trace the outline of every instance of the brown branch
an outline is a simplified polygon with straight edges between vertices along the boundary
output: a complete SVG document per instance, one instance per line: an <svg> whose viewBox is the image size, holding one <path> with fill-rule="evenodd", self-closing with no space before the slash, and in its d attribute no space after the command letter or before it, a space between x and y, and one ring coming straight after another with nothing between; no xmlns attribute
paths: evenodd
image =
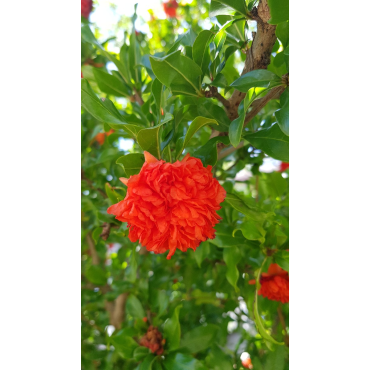
<svg viewBox="0 0 370 370"><path fill-rule="evenodd" d="M253 70L262 69L267 69L267 67L270 63L270 56L274 45L276 41L276 37L275 32L276 26L267 23L270 18L270 11L266 0L261 0L258 5L258 9L254 8L252 11L252 16L257 22L257 31L254 36L251 47L248 50L244 67L241 76ZM238 106L245 97L245 93L235 90L229 100L230 105L227 111L228 116L231 121L238 117Z"/></svg>
<svg viewBox="0 0 370 370"><path fill-rule="evenodd" d="M143 99L142 99L141 95L137 89L135 87L134 90L135 93L134 96L135 101L140 105L143 105L144 103Z"/></svg>
<svg viewBox="0 0 370 370"><path fill-rule="evenodd" d="M109 310L110 314L110 324L114 326L116 329L120 329L122 323L124 318L125 310L125 306L128 295L128 293L126 292L121 294L116 298L113 309L111 305L109 308L109 303L112 303L110 302L106 302L106 306ZM108 307L107 306L108 303Z"/></svg>
<svg viewBox="0 0 370 370"><path fill-rule="evenodd" d="M284 341L287 347L289 347L289 336L286 329L285 319L284 318L281 307L281 306L280 302L279 305L277 309L277 311L279 318L281 324L284 331Z"/></svg>
<svg viewBox="0 0 370 370"><path fill-rule="evenodd" d="M210 89L211 90L205 91L205 96L206 98L210 98L214 97L215 98L222 103L225 108L227 109L231 106L230 105L229 101L222 96L218 91L217 87L213 86L211 86Z"/></svg>
<svg viewBox="0 0 370 370"><path fill-rule="evenodd" d="M102 232L99 236L105 241L107 240L110 234L110 230L112 225L109 223L103 223L102 228L103 228Z"/></svg>
<svg viewBox="0 0 370 370"><path fill-rule="evenodd" d="M271 90L262 98L257 100L253 103L252 108L250 112L246 114L244 122L244 127L253 119L270 100L279 98L282 93L285 89L285 86L279 86Z"/></svg>
<svg viewBox="0 0 370 370"><path fill-rule="evenodd" d="M237 145L239 146L235 147L231 146L220 152L220 154L218 156L218 160L222 159L233 153L235 151L241 148L245 145L244 140L243 140Z"/></svg>

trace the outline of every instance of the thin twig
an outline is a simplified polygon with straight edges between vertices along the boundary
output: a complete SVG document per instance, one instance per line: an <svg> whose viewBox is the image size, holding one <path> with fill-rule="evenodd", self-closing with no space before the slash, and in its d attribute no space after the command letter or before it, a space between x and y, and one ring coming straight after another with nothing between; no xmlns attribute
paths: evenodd
<svg viewBox="0 0 370 370"><path fill-rule="evenodd" d="M96 250L95 245L90 231L86 236L86 238L90 253L92 260L92 264L95 265L99 265L99 257Z"/></svg>
<svg viewBox="0 0 370 370"><path fill-rule="evenodd" d="M284 341L287 347L289 347L289 336L286 329L285 319L284 318L281 307L281 303L279 303L279 305L277 309L277 314L278 312L279 319L284 331Z"/></svg>

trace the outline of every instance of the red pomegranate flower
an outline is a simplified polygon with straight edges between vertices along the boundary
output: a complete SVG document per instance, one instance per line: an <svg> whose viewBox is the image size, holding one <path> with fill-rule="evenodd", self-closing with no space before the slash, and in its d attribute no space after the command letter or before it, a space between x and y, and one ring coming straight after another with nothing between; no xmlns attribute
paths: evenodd
<svg viewBox="0 0 370 370"><path fill-rule="evenodd" d="M168 17L172 18L176 18L176 10L178 7L178 2L177 4L176 0L171 0L167 2L165 2L163 3L163 7L165 12Z"/></svg>
<svg viewBox="0 0 370 370"><path fill-rule="evenodd" d="M92 6L93 4L92 0L81 0L81 14L84 18L88 19L91 11L92 10Z"/></svg>
<svg viewBox="0 0 370 370"><path fill-rule="evenodd" d="M260 295L271 300L278 301L285 303L289 303L289 277L288 272L282 269L278 264L272 263L269 267L267 273L262 273L260 279L261 287L258 293ZM248 284L255 284L255 280L250 280Z"/></svg>
<svg viewBox="0 0 370 370"><path fill-rule="evenodd" d="M289 163L283 162L280 164L279 172L283 172L289 168Z"/></svg>
<svg viewBox="0 0 370 370"><path fill-rule="evenodd" d="M226 192L212 174L212 166L204 168L200 160L192 157L188 154L180 161L173 163L167 163L162 160L158 160L149 153L144 151L145 162L139 174L132 176L128 179L123 178L119 179L128 186L126 198L108 208L107 212L116 216L118 220L128 223L129 231L129 239L133 242L139 240L141 245L146 247L148 251L159 253L169 252L167 259L171 258L177 248L184 252L189 248L195 250L201 242L215 237L214 225L219 222L220 217L215 211L221 209L220 204L226 196Z"/></svg>

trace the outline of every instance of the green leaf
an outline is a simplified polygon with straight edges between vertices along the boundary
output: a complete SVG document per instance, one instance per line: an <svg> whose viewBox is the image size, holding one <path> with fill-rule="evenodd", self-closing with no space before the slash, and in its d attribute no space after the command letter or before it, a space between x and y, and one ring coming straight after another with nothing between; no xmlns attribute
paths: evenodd
<svg viewBox="0 0 370 370"><path fill-rule="evenodd" d="M289 137L284 134L281 130L278 124L273 124L270 128L258 131L254 133L246 133L242 136L251 144L255 147L264 151L265 153L273 158L280 160L284 162L289 162Z"/></svg>
<svg viewBox="0 0 370 370"><path fill-rule="evenodd" d="M116 162L116 164L118 164L122 166L125 171L126 175L129 177L131 176L139 173L145 161L144 155L139 153L131 153L124 156L119 157Z"/></svg>
<svg viewBox="0 0 370 370"><path fill-rule="evenodd" d="M282 83L280 77L270 71L263 69L258 70L254 70L243 75L236 80L230 85L239 91L247 93L250 88L255 87L273 87L277 86Z"/></svg>
<svg viewBox="0 0 370 370"><path fill-rule="evenodd" d="M138 347L138 343L132 338L130 336L124 335L123 333L118 335L110 337L110 340L114 346L116 351L124 358L129 359L133 357L134 350Z"/></svg>
<svg viewBox="0 0 370 370"><path fill-rule="evenodd" d="M154 360L155 362L156 358L153 354L150 354L146 356L144 360L140 365L139 370L151 370L154 368L152 367Z"/></svg>
<svg viewBox="0 0 370 370"><path fill-rule="evenodd" d="M268 369L280 370L284 370L285 366L285 348L282 346L278 346L274 351L270 351L267 355L267 358L265 368Z"/></svg>
<svg viewBox="0 0 370 370"><path fill-rule="evenodd" d="M115 191L114 190L112 186L108 183L106 183L105 186L105 191L108 197L112 204L114 204L122 200L123 198L122 196Z"/></svg>
<svg viewBox="0 0 370 370"><path fill-rule="evenodd" d="M228 281L234 288L237 293L239 292L239 287L238 289L237 283L239 276L239 271L237 267L237 263L240 261L241 257L238 247L234 246L235 247L225 248L223 250L223 258L227 266L227 270L226 277Z"/></svg>
<svg viewBox="0 0 370 370"><path fill-rule="evenodd" d="M268 5L270 9L270 12L271 18L268 23L273 24L275 25L289 20L289 0L268 0Z"/></svg>
<svg viewBox="0 0 370 370"><path fill-rule="evenodd" d="M214 239L209 239L209 243L213 244L220 248L229 248L234 246L243 245L245 244L245 238L237 236L233 238L232 234L233 230L230 225L228 225L225 223L220 223L215 226L216 231L215 235L216 235Z"/></svg>
<svg viewBox="0 0 370 370"><path fill-rule="evenodd" d="M108 104L104 104L96 95L90 86L87 80L81 78L81 104L83 108L99 121L104 122L110 124L117 124L120 128L124 123L120 114L114 106L114 105L109 106Z"/></svg>
<svg viewBox="0 0 370 370"><path fill-rule="evenodd" d="M154 73L160 82L166 86L171 88L173 95L186 94L184 95L202 96L200 89L200 78L202 71L200 67L191 59L182 55L180 50L175 52L162 58L150 57L151 66Z"/></svg>
<svg viewBox="0 0 370 370"><path fill-rule="evenodd" d="M266 232L259 223L254 222L250 220L248 220L243 222L234 230L233 235L234 235L237 230L240 230L245 238L249 240L257 240L261 243L264 243L265 239Z"/></svg>
<svg viewBox="0 0 370 370"><path fill-rule="evenodd" d="M138 298L132 294L129 294L131 295L127 298L126 305L126 312L133 317L139 319L141 319L145 317L145 313L142 305Z"/></svg>
<svg viewBox="0 0 370 370"><path fill-rule="evenodd" d="M138 265L136 259L136 247L134 246L130 257L130 261L128 266L126 270L125 271L125 275L128 282L134 283L137 279L137 267Z"/></svg>
<svg viewBox="0 0 370 370"><path fill-rule="evenodd" d="M146 347L140 346L136 348L133 353L133 357L135 361L139 361L143 360L143 358L147 357L152 352Z"/></svg>
<svg viewBox="0 0 370 370"><path fill-rule="evenodd" d="M234 369L233 368L233 362L231 356L225 354L224 350L217 345L214 344L211 348L209 352L209 354L206 359L206 363L209 369L216 370Z"/></svg>
<svg viewBox="0 0 370 370"><path fill-rule="evenodd" d="M252 207L248 205L241 199L236 195L234 194L229 194L229 192L226 196L225 201L235 209L240 212L247 216L247 218L249 218L256 221L264 221L274 213L266 213L261 211L257 208Z"/></svg>
<svg viewBox="0 0 370 370"><path fill-rule="evenodd" d="M210 62L209 44L214 36L214 33L208 30L202 30L199 34L195 40L193 46L193 59L203 71L203 75L208 73L208 66Z"/></svg>
<svg viewBox="0 0 370 370"><path fill-rule="evenodd" d="M202 351L206 349L213 343L216 338L217 333L219 329L219 327L215 325L211 324L207 324L207 326L201 326L191 330L185 333L180 345L181 347L185 347L190 350L191 353L196 353Z"/></svg>
<svg viewBox="0 0 370 370"><path fill-rule="evenodd" d="M284 250L281 250L274 254L274 259L277 264L284 270L289 272L289 252Z"/></svg>
<svg viewBox="0 0 370 370"><path fill-rule="evenodd" d="M277 37L281 42L282 43L284 48L286 48L289 44L289 22L282 22L277 25L276 30L275 32Z"/></svg>
<svg viewBox="0 0 370 370"><path fill-rule="evenodd" d="M91 265L86 269L85 274L86 278L94 284L99 285L103 285L105 284L107 280L105 271L99 266L97 265Z"/></svg>
<svg viewBox="0 0 370 370"><path fill-rule="evenodd" d="M206 101L206 102L197 106L197 111L198 115L216 120L219 124L217 127L213 127L213 130L214 129L221 132L226 131L228 131L230 123L230 121L224 109L214 104L210 101Z"/></svg>
<svg viewBox="0 0 370 370"><path fill-rule="evenodd" d="M140 69L137 67L140 65L141 59L141 55L139 43L137 41L136 37L135 28L133 27L130 37L129 56L130 67L131 75L133 78L136 84L140 83L141 80L140 75L141 77Z"/></svg>
<svg viewBox="0 0 370 370"><path fill-rule="evenodd" d="M195 259L200 269L203 260L209 255L210 251L210 247L209 242L205 241L206 242L202 242L196 249L194 253Z"/></svg>
<svg viewBox="0 0 370 370"><path fill-rule="evenodd" d="M193 153L193 157L201 159L202 162L205 167L209 165L213 166L217 163L218 157L217 147L217 143L221 142L226 145L229 145L230 141L228 137L226 136L218 136L211 139L202 147Z"/></svg>
<svg viewBox="0 0 370 370"><path fill-rule="evenodd" d="M196 39L197 35L194 31L193 31L191 27L188 31L183 34L178 36L177 40L175 42L171 47L167 53L167 55L168 55L178 50L179 46L182 45L186 47L192 47Z"/></svg>
<svg viewBox="0 0 370 370"><path fill-rule="evenodd" d="M184 138L183 144L182 145L180 149L176 150L177 156L176 154L176 159L178 159L182 152L185 148L193 136L199 129L208 124L209 125L213 124L218 125L218 123L216 120L204 117L199 116L194 119L190 125Z"/></svg>
<svg viewBox="0 0 370 370"><path fill-rule="evenodd" d="M169 350L171 351L175 350L179 347L180 341L181 332L181 328L179 320L179 312L182 307L181 303L175 309L171 318L167 320L164 324L164 336L167 342Z"/></svg>
<svg viewBox="0 0 370 370"><path fill-rule="evenodd" d="M281 109L277 110L275 113L276 118L279 125L282 131L285 135L289 136L289 92L287 88L283 93L280 98L280 102L282 106Z"/></svg>
<svg viewBox="0 0 370 370"><path fill-rule="evenodd" d="M88 25L85 24L81 29L81 35L84 40L96 46L104 56L108 58L109 60L115 64L119 72L124 80L127 84L130 84L130 79L128 79L127 72L127 66L111 54L105 50L97 40Z"/></svg>
<svg viewBox="0 0 370 370"><path fill-rule="evenodd" d="M248 15L248 11L247 9L245 0L212 0L211 3L209 13L209 18L214 17L218 15L232 15L236 12L235 11L241 14L249 17Z"/></svg>
<svg viewBox="0 0 370 370"><path fill-rule="evenodd" d="M161 159L160 140L160 130L162 126L165 122L162 123L154 127L143 129L137 134L137 139L138 143L143 150L147 151L157 158L157 159Z"/></svg>
<svg viewBox="0 0 370 370"><path fill-rule="evenodd" d="M152 84L152 92L156 106L157 110L157 121L159 124L162 115L161 111L163 106L162 97L163 84L157 79L155 79Z"/></svg>
<svg viewBox="0 0 370 370"><path fill-rule="evenodd" d="M199 361L191 356L187 354L179 353L173 353L169 355L168 355L163 362L163 367L164 365L165 370L207 370L207 368Z"/></svg>
<svg viewBox="0 0 370 370"><path fill-rule="evenodd" d="M266 257L262 264L262 265L258 270L256 276L256 288L255 292L254 309L255 323L258 330L263 339L267 342L269 342L278 345L284 345L284 343L282 342L278 342L268 333L263 324L262 318L260 317L258 309L258 292L260 288L260 283L259 283L262 270L263 266L266 261L267 257Z"/></svg>
<svg viewBox="0 0 370 370"><path fill-rule="evenodd" d="M97 68L93 69L94 76L100 90L105 93L116 96L120 96L129 97L131 94L130 90L124 85L123 81L116 77Z"/></svg>
<svg viewBox="0 0 370 370"><path fill-rule="evenodd" d="M81 81L81 104L83 108L95 118L99 121L106 123L113 129L122 129L131 135L135 140L137 134L142 128L135 125L126 124L126 119L131 117L130 115L122 116L115 107L113 103L108 99L106 99L103 101L98 98L90 86L87 80L83 79Z"/></svg>

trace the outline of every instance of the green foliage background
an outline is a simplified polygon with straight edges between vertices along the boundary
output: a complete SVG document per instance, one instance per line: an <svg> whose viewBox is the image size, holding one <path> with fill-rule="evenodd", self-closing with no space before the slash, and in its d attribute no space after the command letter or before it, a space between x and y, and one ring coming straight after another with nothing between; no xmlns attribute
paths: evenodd
<svg viewBox="0 0 370 370"><path fill-rule="evenodd" d="M277 40L271 52L267 70L252 71L240 78L240 74L252 43L253 33L258 31L258 25L251 19L259 2L239 0L206 2L202 0L178 7L178 19L152 20L149 24L151 37L135 30L136 14L129 20L123 16L116 32L124 32L124 41L118 54L109 51L114 40L101 40L98 29L82 18L82 132L82 252L82 369L97 369L181 370L190 369L241 369L241 352L249 352L255 370L282 370L288 368L288 356L289 306L260 297L256 301L256 286L247 283L274 262L289 270L288 178L279 172L261 173L259 169L267 156L288 162L289 102L287 82L289 47L288 6L285 1L270 0L271 23L276 24ZM125 197L126 189L118 179L136 173L143 162L143 149L170 162L188 152L214 167L214 174L229 194L219 213L223 220L216 227L216 238L202 243L196 251L176 252L172 259L150 253L128 239L126 226L106 213L107 208ZM166 340L164 356L156 356L137 344L150 324L158 327ZM231 120L220 101L206 95L213 87L228 100L236 89L247 94L239 106L239 118ZM270 100L243 128L244 117L258 99L263 99L276 85L285 89L279 98ZM236 174L244 168L250 169L253 176L245 181L235 181ZM134 140L133 148L128 151L120 149L119 142L122 138ZM115 130L101 145L95 141L96 134ZM211 28L205 32L202 21L211 19ZM223 134L210 139L215 130ZM172 66L182 73L169 72Z"/></svg>

